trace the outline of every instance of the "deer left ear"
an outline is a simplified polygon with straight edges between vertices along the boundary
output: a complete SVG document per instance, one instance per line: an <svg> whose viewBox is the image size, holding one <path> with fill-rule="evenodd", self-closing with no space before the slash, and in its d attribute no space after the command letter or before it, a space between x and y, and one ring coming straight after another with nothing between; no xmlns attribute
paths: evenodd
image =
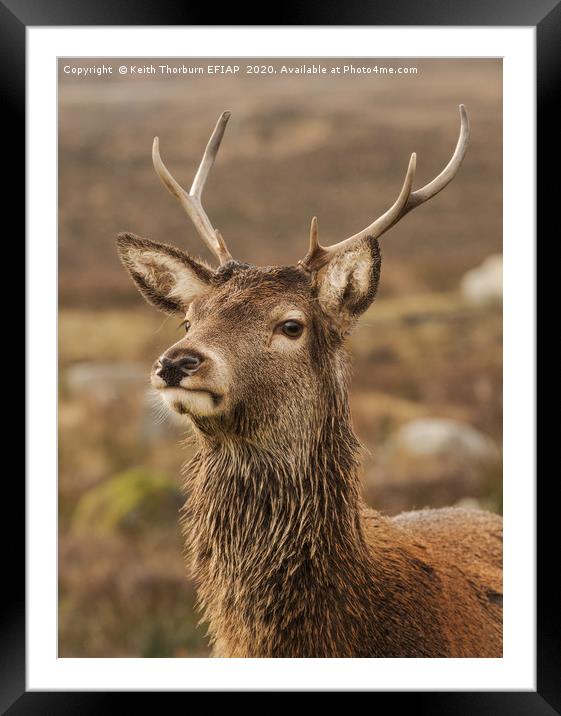
<svg viewBox="0 0 561 716"><path fill-rule="evenodd" d="M370 306L376 295L380 276L381 256L377 239L364 238L353 245L347 250L334 257L319 279L320 283L318 297L323 310L342 321L343 326L347 328Z"/></svg>

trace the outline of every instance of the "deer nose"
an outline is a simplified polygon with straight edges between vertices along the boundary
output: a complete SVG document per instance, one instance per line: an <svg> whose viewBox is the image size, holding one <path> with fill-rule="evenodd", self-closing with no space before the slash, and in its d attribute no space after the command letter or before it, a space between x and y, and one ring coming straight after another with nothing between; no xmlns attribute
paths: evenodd
<svg viewBox="0 0 561 716"><path fill-rule="evenodd" d="M159 362L159 366L155 373L165 381L168 386L172 387L176 387L180 385L181 380L187 376L193 375L199 368L204 360L201 356L194 354L189 354L173 359L162 357Z"/></svg>

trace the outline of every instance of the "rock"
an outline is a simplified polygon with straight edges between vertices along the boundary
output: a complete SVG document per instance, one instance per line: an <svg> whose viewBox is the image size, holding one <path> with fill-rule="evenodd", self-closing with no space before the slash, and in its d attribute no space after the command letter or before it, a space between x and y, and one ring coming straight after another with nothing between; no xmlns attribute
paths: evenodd
<svg viewBox="0 0 561 716"><path fill-rule="evenodd" d="M485 509L481 502L475 498L467 496L469 497L464 497L458 500L453 506L464 509L479 510Z"/></svg>
<svg viewBox="0 0 561 716"><path fill-rule="evenodd" d="M127 362L105 362L87 361L73 364L66 369L63 376L65 386L71 394L77 397L91 398L101 403L106 403L118 399L120 395L137 390L139 386L146 385L150 376L145 365Z"/></svg>
<svg viewBox="0 0 561 716"><path fill-rule="evenodd" d="M394 435L388 444L388 451L394 454L405 453L412 457L421 458L452 458L461 461L467 460L486 461L497 457L497 450L493 442L468 424L449 419L421 418L409 422L402 426Z"/></svg>
<svg viewBox="0 0 561 716"><path fill-rule="evenodd" d="M495 474L500 467L500 451L492 440L467 424L452 419L421 418L410 421L401 426L378 452L368 475L367 491L375 505L382 501L394 509L406 509L450 505L467 496L477 499L485 492L489 476Z"/></svg>
<svg viewBox="0 0 561 716"><path fill-rule="evenodd" d="M152 529L156 523L166 523L175 518L182 503L182 498L177 479L162 473L156 473L146 469L136 468L112 476L86 491L78 501L72 516L71 529L74 534L110 533L118 530L127 531L139 531L145 529Z"/></svg>
<svg viewBox="0 0 561 716"><path fill-rule="evenodd" d="M462 277L460 285L461 292L464 298L468 303L478 306L502 302L503 286L502 274L503 264L502 255L496 254L486 258L480 266L469 271Z"/></svg>

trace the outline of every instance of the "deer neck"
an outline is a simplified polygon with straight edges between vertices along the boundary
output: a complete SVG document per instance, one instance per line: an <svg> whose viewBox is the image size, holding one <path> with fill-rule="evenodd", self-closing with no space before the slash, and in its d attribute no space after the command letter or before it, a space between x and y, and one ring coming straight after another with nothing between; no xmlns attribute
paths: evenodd
<svg viewBox="0 0 561 716"><path fill-rule="evenodd" d="M361 498L358 471L359 444L351 425L346 393L339 390L323 409L320 423L298 426L291 435L281 431L282 445L265 448L261 443L233 437L202 441L199 451L186 470L188 498L184 518L184 532L189 544L193 571L199 590L199 597L214 636L230 655L282 655L284 646L294 654L295 644L283 644L283 639L296 639L289 626L298 624L298 640L306 639L304 623L299 622L305 608L311 605L329 611L328 598L333 600L333 611L340 610L341 601L335 594L339 584L347 594L353 591L352 580L357 580L356 589L360 590L370 573L360 519ZM247 644L252 644L251 654L247 650Z"/></svg>

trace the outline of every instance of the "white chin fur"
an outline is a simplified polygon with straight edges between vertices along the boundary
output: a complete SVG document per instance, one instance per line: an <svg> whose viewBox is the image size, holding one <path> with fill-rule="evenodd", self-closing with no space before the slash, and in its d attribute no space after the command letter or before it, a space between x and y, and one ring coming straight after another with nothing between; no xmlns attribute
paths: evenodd
<svg viewBox="0 0 561 716"><path fill-rule="evenodd" d="M217 408L210 393L201 391L189 391L181 389L169 388L161 391L161 396L164 402L171 410L179 414L189 414L197 416L207 416L218 412Z"/></svg>

